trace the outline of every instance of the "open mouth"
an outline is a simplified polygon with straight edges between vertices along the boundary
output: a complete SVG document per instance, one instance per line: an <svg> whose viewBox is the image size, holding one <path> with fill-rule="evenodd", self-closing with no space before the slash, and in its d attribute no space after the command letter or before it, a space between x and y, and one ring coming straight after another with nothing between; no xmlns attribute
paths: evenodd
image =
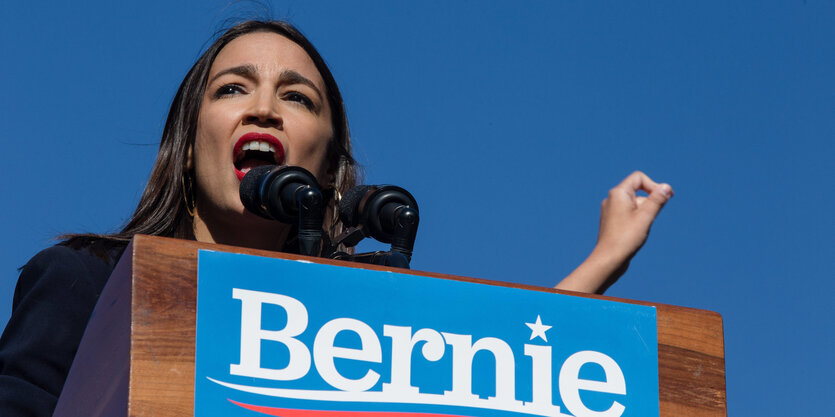
<svg viewBox="0 0 835 417"><path fill-rule="evenodd" d="M244 135L236 142L233 153L236 175L240 181L253 167L265 165L280 165L284 163L284 148L278 139L271 135L263 133L249 133Z"/></svg>

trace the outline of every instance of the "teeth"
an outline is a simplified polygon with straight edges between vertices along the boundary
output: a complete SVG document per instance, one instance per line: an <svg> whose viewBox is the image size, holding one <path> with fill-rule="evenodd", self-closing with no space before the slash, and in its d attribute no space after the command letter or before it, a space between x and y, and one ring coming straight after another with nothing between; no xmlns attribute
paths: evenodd
<svg viewBox="0 0 835 417"><path fill-rule="evenodd" d="M271 144L265 141L251 141L242 145L242 146L238 155L236 155L236 159L240 159L243 158L245 152L250 150L254 151L269 152L275 154L277 149Z"/></svg>

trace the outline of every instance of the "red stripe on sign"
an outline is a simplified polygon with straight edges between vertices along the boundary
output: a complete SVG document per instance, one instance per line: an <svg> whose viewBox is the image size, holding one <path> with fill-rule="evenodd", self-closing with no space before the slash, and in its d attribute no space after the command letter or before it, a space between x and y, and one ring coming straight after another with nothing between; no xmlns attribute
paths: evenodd
<svg viewBox="0 0 835 417"><path fill-rule="evenodd" d="M290 409L277 408L247 404L228 399L231 402L243 408L268 415L284 417L338 417L342 416L357 417L466 417L468 416L441 414L420 413L400 412L389 412L383 411L379 412L361 411L346 411L312 410Z"/></svg>

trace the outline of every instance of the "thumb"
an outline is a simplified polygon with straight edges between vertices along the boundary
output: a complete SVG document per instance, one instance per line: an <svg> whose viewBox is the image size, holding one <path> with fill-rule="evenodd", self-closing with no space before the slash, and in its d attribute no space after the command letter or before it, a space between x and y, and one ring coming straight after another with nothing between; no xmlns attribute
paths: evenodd
<svg viewBox="0 0 835 417"><path fill-rule="evenodd" d="M655 187L655 188L641 205L640 204L639 210L655 218L662 208L673 195L673 190L669 184L664 183Z"/></svg>

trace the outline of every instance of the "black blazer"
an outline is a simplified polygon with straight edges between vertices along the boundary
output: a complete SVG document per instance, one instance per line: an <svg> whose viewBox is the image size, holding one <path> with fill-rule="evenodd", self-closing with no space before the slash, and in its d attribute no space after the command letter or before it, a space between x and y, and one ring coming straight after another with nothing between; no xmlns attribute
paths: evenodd
<svg viewBox="0 0 835 417"><path fill-rule="evenodd" d="M55 407L84 331L100 294L115 265L125 248L122 244L108 249L94 248L88 245L80 248L56 245L37 254L23 267L15 290L11 317L0 339L0 417L51 416Z"/></svg>

